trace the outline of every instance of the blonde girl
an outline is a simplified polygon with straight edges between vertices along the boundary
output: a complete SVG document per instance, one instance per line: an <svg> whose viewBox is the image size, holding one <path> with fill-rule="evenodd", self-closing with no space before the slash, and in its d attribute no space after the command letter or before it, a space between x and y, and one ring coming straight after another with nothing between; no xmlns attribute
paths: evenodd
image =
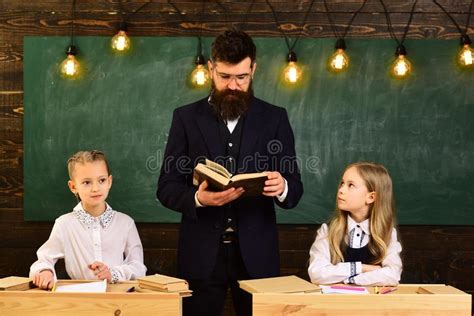
<svg viewBox="0 0 474 316"><path fill-rule="evenodd" d="M71 279L107 280L112 283L134 279L145 275L147 269L143 263L143 249L134 220L126 214L114 210L106 201L112 182L112 176L109 171L108 163L104 153L96 150L76 152L68 161L68 168L70 179L68 183L69 188L79 201L72 211L57 218L49 238L37 251L38 260L30 267L30 277L35 285L44 289L51 289L57 278L54 267L58 259L64 259L66 271Z"/></svg>
<svg viewBox="0 0 474 316"><path fill-rule="evenodd" d="M335 213L329 224L323 224L317 232L317 236L310 250L310 263L308 272L312 282L319 284L328 284L341 282L362 285L395 285L399 282L402 270L401 254L401 245L397 238L393 192L391 179L385 167L378 164L366 162L358 162L348 166L342 176L337 195Z"/></svg>

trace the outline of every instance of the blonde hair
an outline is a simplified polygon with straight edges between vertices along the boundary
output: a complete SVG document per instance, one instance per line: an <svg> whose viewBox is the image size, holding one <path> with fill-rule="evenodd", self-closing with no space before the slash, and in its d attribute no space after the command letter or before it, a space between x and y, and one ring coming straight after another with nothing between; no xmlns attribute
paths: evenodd
<svg viewBox="0 0 474 316"><path fill-rule="evenodd" d="M370 239L368 245L369 251L374 257L372 264L378 264L382 262L386 255L388 245L390 241L392 230L396 226L395 215L395 205L392 185L392 181L386 168L382 165L368 162L358 162L349 165L344 172L350 168L354 167L364 181L369 192L375 192L375 201L369 205L369 219ZM328 237L330 247L331 261L334 264L344 261L343 252L347 246L344 238L347 233L347 212L343 211L339 209L336 201L335 213L329 224Z"/></svg>
<svg viewBox="0 0 474 316"><path fill-rule="evenodd" d="M67 162L68 173L71 180L73 179L73 175L75 168L76 164L83 164L87 162L102 161L106 162L105 163L108 175L110 175L109 167L107 159L104 153L100 151L96 150L91 150L93 151L80 151L76 153L69 158Z"/></svg>

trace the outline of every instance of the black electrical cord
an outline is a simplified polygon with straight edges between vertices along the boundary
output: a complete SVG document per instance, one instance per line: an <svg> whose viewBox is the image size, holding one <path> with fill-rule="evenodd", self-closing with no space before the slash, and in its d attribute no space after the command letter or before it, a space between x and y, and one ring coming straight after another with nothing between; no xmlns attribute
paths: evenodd
<svg viewBox="0 0 474 316"><path fill-rule="evenodd" d="M202 55L202 41L201 36L202 38L203 22L203 18L205 10L206 5L206 1L203 1L202 4L201 12L200 14L199 25L198 42L196 59L196 63L202 64L204 63L204 59Z"/></svg>
<svg viewBox="0 0 474 316"><path fill-rule="evenodd" d="M390 34L393 39L395 39L399 47L402 46L404 42L413 18L414 10L417 3L417 0L414 1L410 14L409 19L405 28L404 33L402 36L401 41L399 40L398 39L393 31L393 29L388 10L387 9L383 1L384 0L379 0L383 7L387 22L387 26Z"/></svg>
<svg viewBox="0 0 474 316"><path fill-rule="evenodd" d="M70 46L74 47L75 45L75 35L74 37L75 30L75 26L74 24L75 18L76 0L73 0L72 3L71 24L71 29L70 42Z"/></svg>
<svg viewBox="0 0 474 316"><path fill-rule="evenodd" d="M147 6L153 2L153 0L151 0L143 4L138 8L132 12L125 16L124 21L125 22L127 22L128 19L139 12Z"/></svg>
<svg viewBox="0 0 474 316"><path fill-rule="evenodd" d="M364 0L363 4L361 5L357 11L355 11L351 18L342 35L342 36L338 33L333 19L330 13L331 13L328 6L327 1L328 0L324 0L324 4L328 18L329 21L335 37L339 39L344 39L348 32L355 18L360 12L363 9L367 2L367 0Z"/></svg>
<svg viewBox="0 0 474 316"><path fill-rule="evenodd" d="M270 2L266 0L267 5L270 7L273 16L278 29L280 30L285 39L286 44L290 52L294 52L293 51L298 41L303 33L303 29L306 24L306 22L312 7L315 1L316 0L312 0L305 15L302 26L302 29L300 34L293 43L293 44L290 45L290 41L288 37L281 26L281 23L279 22L274 9Z"/></svg>
<svg viewBox="0 0 474 316"><path fill-rule="evenodd" d="M448 11L439 3L435 0L433 0L434 3L443 10L445 14L449 17L458 30L461 35L461 43L462 45L466 44L470 44L472 43L468 35L467 34L468 29L471 15L472 11L472 8L474 0L471 0L471 1L467 18L465 30L463 31L459 25Z"/></svg>
<svg viewBox="0 0 474 316"><path fill-rule="evenodd" d="M253 8L255 1L256 0L252 0L251 4L250 5L245 14L244 19L242 25L242 29L245 29L246 26L248 21L248 18Z"/></svg>

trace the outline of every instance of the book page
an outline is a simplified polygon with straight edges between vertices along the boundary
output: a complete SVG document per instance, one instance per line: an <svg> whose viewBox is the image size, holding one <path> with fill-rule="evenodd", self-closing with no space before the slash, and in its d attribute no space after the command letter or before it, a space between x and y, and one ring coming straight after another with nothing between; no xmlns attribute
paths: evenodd
<svg viewBox="0 0 474 316"><path fill-rule="evenodd" d="M107 286L107 280L101 280L103 281L93 282L89 282L77 284L59 285L55 288L56 293L57 292L70 292L91 293L99 293L106 292Z"/></svg>
<svg viewBox="0 0 474 316"><path fill-rule="evenodd" d="M225 177L230 179L232 176L232 174L224 167L217 163L207 159L205 161L205 165L210 169L220 174Z"/></svg>
<svg viewBox="0 0 474 316"><path fill-rule="evenodd" d="M223 186L226 186L230 181L230 179L217 172L205 165L201 163L199 163L194 169L197 173L202 175L204 177L199 177L199 179L198 183L193 183L196 185L200 184L203 180L207 180L212 187L212 183L211 179L217 182Z"/></svg>

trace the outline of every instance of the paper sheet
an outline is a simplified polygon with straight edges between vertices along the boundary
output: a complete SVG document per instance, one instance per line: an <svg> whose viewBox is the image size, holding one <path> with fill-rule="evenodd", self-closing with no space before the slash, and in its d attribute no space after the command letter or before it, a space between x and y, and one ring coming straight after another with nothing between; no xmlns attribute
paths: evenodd
<svg viewBox="0 0 474 316"><path fill-rule="evenodd" d="M106 292L107 286L107 280L102 280L104 281L92 282L91 282L76 284L60 285L56 287L55 291L58 292L71 292L92 293L97 293Z"/></svg>

